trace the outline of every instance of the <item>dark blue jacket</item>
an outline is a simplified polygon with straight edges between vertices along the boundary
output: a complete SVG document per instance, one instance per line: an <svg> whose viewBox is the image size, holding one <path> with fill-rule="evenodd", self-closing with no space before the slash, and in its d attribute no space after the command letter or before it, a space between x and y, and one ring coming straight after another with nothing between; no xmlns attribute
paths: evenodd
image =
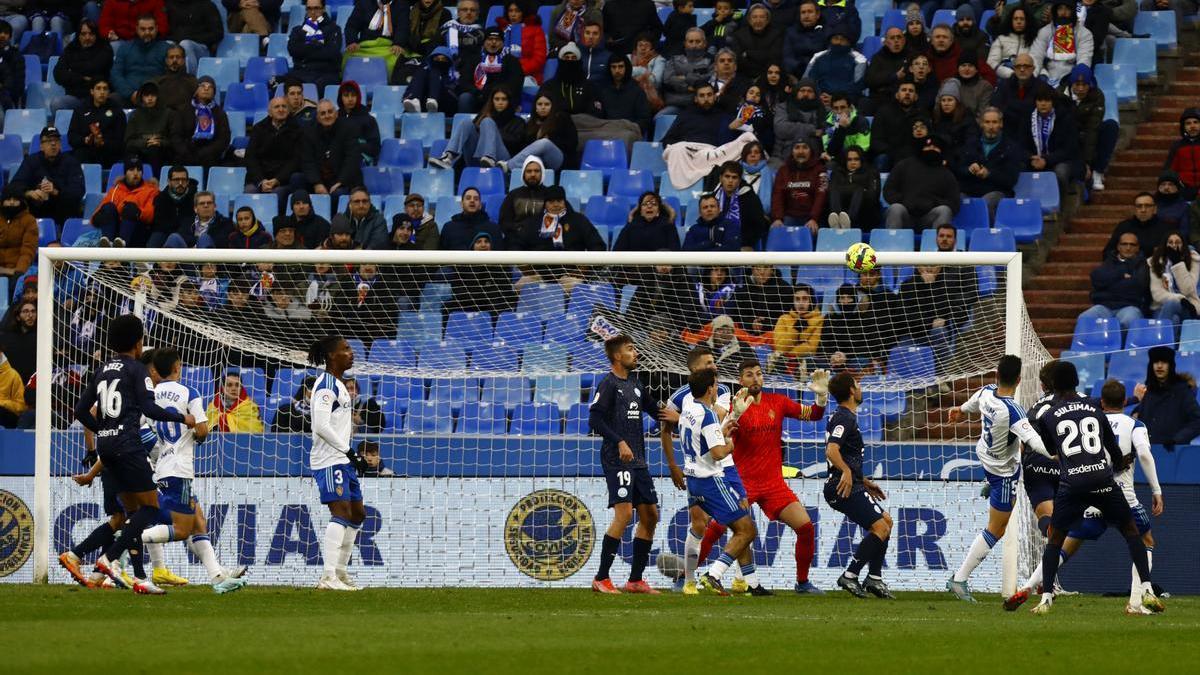
<svg viewBox="0 0 1200 675"><path fill-rule="evenodd" d="M829 46L829 36L824 23L819 22L813 28L805 28L798 22L787 29L783 43L782 64L785 72L799 77L803 75L810 61L815 54L824 50Z"/></svg>
<svg viewBox="0 0 1200 675"><path fill-rule="evenodd" d="M643 251L680 250L679 236L673 221L663 214L650 223L639 214L633 217L632 221L622 229L613 246L613 251Z"/></svg>
<svg viewBox="0 0 1200 675"><path fill-rule="evenodd" d="M970 135L960 151L955 170L962 194L971 197L980 197L989 192L998 191L1011 198L1025 161L1023 150L1013 143L1011 135L1002 132L997 146L985 156L981 133L975 132ZM986 178L979 178L971 174L968 169L977 162L990 172Z"/></svg>
<svg viewBox="0 0 1200 675"><path fill-rule="evenodd" d="M308 42L302 24L293 28L289 34L287 48L296 70L306 75L329 74L334 77L339 77L342 63L343 41L342 30L330 14L325 14L320 23L324 39L319 42Z"/></svg>
<svg viewBox="0 0 1200 675"><path fill-rule="evenodd" d="M1197 402L1195 391L1186 380L1177 380L1173 383L1158 391L1148 389L1137 410L1139 419L1147 426L1151 444L1189 444L1193 438L1200 436L1200 406Z"/></svg>
<svg viewBox="0 0 1200 675"><path fill-rule="evenodd" d="M352 12L345 26L345 38L347 44L354 44L383 37L380 31L370 29L369 25L378 8L375 0L354 0ZM409 41L410 27L410 4L405 0L393 0L389 6L389 12L391 16L392 32L390 39L395 45L407 45Z"/></svg>
<svg viewBox="0 0 1200 675"><path fill-rule="evenodd" d="M682 247L686 251L739 251L741 246L741 234L740 229L726 227L726 222L724 218L719 218L714 222L706 222L700 219L688 229Z"/></svg>
<svg viewBox="0 0 1200 675"><path fill-rule="evenodd" d="M664 146L683 141L719 146L730 140L731 133L728 128L730 117L728 113L715 106L706 111L692 104L680 112L662 140Z"/></svg>
<svg viewBox="0 0 1200 675"><path fill-rule="evenodd" d="M11 179L12 184L21 186L22 192L35 189L44 178L48 178L59 190L58 199L66 203L77 203L83 200L85 193L85 184L80 162L70 153L62 152L54 162L50 162L45 156L44 152L39 152L27 156Z"/></svg>
<svg viewBox="0 0 1200 675"><path fill-rule="evenodd" d="M1146 260L1140 253L1133 258L1121 260L1114 252L1102 264L1091 272L1091 281L1092 285L1091 300L1094 304L1102 305L1114 310L1129 306L1140 308L1146 307L1149 291L1148 266Z"/></svg>

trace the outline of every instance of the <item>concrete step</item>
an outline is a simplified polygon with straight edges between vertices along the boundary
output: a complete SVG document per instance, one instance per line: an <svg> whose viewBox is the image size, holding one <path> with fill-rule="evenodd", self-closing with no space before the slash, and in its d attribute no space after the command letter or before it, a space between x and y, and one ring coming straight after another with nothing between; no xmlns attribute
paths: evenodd
<svg viewBox="0 0 1200 675"><path fill-rule="evenodd" d="M1111 234L1104 232L1076 232L1073 228L1060 236L1056 246L1062 246L1091 247L1097 250L1102 249L1109 239Z"/></svg>
<svg viewBox="0 0 1200 675"><path fill-rule="evenodd" d="M1135 145L1140 149L1158 149L1164 151L1164 154L1179 137L1178 134L1172 135L1147 134L1137 133Z"/></svg>
<svg viewBox="0 0 1200 675"><path fill-rule="evenodd" d="M1177 70L1174 84L1189 83L1200 83L1200 68L1192 65L1187 65Z"/></svg>
<svg viewBox="0 0 1200 675"><path fill-rule="evenodd" d="M1158 175L1162 168L1165 157L1164 151L1154 151L1158 159L1140 159L1115 163L1110 166L1106 176L1120 177L1125 176L1139 176L1144 177L1149 181L1153 181Z"/></svg>
<svg viewBox="0 0 1200 675"><path fill-rule="evenodd" d="M1082 305L1088 302L1090 289L1080 290L1073 290L1056 289L1052 290L1025 290L1024 295L1027 305L1043 307L1047 305L1073 303Z"/></svg>
<svg viewBox="0 0 1200 675"><path fill-rule="evenodd" d="M1067 262L1092 262L1098 264L1100 254L1103 248L1103 242L1098 246L1085 244L1076 246L1074 242L1069 242L1065 245L1061 242L1051 250L1047 261L1052 264Z"/></svg>
<svg viewBox="0 0 1200 675"><path fill-rule="evenodd" d="M1106 184L1105 190L1092 193L1089 205L1100 206L1120 206L1131 209L1136 195L1144 190L1141 189L1108 189Z"/></svg>
<svg viewBox="0 0 1200 675"><path fill-rule="evenodd" d="M1035 276L1024 284L1027 298L1030 292L1050 291L1057 292L1090 291L1091 286L1089 277L1077 276L1070 276L1057 274L1057 266L1050 266L1043 269L1043 273Z"/></svg>
<svg viewBox="0 0 1200 675"><path fill-rule="evenodd" d="M1196 97L1185 92L1177 94L1173 93L1159 96L1154 99L1156 109L1175 109L1179 111L1196 105Z"/></svg>

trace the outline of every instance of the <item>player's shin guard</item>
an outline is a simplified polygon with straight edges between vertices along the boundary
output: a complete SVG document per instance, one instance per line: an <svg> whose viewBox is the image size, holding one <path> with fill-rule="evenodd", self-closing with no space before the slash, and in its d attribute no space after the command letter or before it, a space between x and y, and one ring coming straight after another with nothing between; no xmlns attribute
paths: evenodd
<svg viewBox="0 0 1200 675"><path fill-rule="evenodd" d="M116 533L108 522L104 522L93 530L84 540L74 547L69 550L79 558L82 559L93 552L98 550L103 551L112 545L116 537Z"/></svg>
<svg viewBox="0 0 1200 675"><path fill-rule="evenodd" d="M597 581L602 581L609 578L610 568L619 548L620 540L609 535L605 534L602 541L602 545L600 563L595 579Z"/></svg>
<svg viewBox="0 0 1200 675"><path fill-rule="evenodd" d="M815 529L812 522L808 522L796 531L797 539L795 545L796 579L802 584L808 581L809 573L815 550Z"/></svg>
<svg viewBox="0 0 1200 675"><path fill-rule="evenodd" d="M343 539L340 544L338 561L337 562L337 571L341 572L345 572L347 568L353 552L353 548L360 529L361 528L353 524L347 524L344 529Z"/></svg>
<svg viewBox="0 0 1200 675"><path fill-rule="evenodd" d="M164 544L159 543L145 543L144 547L150 559L152 570L166 569Z"/></svg>
<svg viewBox="0 0 1200 675"><path fill-rule="evenodd" d="M875 560L881 550L887 550L884 542L877 537L873 532L868 532L860 543L847 570L847 574L857 577L863 566Z"/></svg>
<svg viewBox="0 0 1200 675"><path fill-rule="evenodd" d="M173 526L165 524L158 524L150 527L145 530L142 535L142 541L148 544L157 543L165 543L174 540L175 533Z"/></svg>
<svg viewBox="0 0 1200 675"><path fill-rule="evenodd" d="M709 521L700 545L698 560L702 563L708 560L712 550L715 544L726 531L725 527L714 519Z"/></svg>
<svg viewBox="0 0 1200 675"><path fill-rule="evenodd" d="M957 582L967 581L971 574L988 555L998 540L992 533L984 528L975 538L959 569L952 579Z"/></svg>
<svg viewBox="0 0 1200 675"><path fill-rule="evenodd" d="M685 540L684 552L685 572L685 579L689 581L695 581L695 573L699 565L702 535L696 535L689 526Z"/></svg>
<svg viewBox="0 0 1200 675"><path fill-rule="evenodd" d="M1126 540L1130 555L1133 561L1135 571L1138 577L1143 584L1147 584L1152 582L1149 563L1149 558L1146 547L1140 536L1136 533L1131 536L1126 536Z"/></svg>
<svg viewBox="0 0 1200 675"><path fill-rule="evenodd" d="M643 573L645 568L648 563L649 556L652 545L652 541L639 538L633 538L633 556L629 581L634 582L642 580Z"/></svg>
<svg viewBox="0 0 1200 675"><path fill-rule="evenodd" d="M333 517L327 526L322 548L324 575L329 576L336 575L337 565L340 558L341 545L345 535L345 531L349 523L341 518Z"/></svg>
<svg viewBox="0 0 1200 675"><path fill-rule="evenodd" d="M189 536L188 543L189 548L192 552L201 562L205 568L210 580L215 580L224 573L220 565L210 540L209 535L205 534Z"/></svg>

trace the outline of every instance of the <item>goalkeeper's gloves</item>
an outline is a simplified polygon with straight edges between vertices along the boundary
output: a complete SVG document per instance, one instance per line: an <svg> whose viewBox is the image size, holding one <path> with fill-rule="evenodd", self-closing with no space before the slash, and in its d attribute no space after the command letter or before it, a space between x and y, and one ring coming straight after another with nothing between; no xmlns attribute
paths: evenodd
<svg viewBox="0 0 1200 675"><path fill-rule="evenodd" d="M828 370L819 369L812 372L808 389L815 394L816 403L822 407L826 407L828 403L828 396L830 375Z"/></svg>
<svg viewBox="0 0 1200 675"><path fill-rule="evenodd" d="M354 450L352 449L345 452L346 455L356 472L361 475L368 469L368 465L365 459Z"/></svg>
<svg viewBox="0 0 1200 675"><path fill-rule="evenodd" d="M95 465L98 460L98 455L95 449L87 451L81 461L82 465L86 470L90 470Z"/></svg>
<svg viewBox="0 0 1200 675"><path fill-rule="evenodd" d="M743 388L734 395L731 404L729 419L735 423L754 401L753 397L750 394L748 389Z"/></svg>

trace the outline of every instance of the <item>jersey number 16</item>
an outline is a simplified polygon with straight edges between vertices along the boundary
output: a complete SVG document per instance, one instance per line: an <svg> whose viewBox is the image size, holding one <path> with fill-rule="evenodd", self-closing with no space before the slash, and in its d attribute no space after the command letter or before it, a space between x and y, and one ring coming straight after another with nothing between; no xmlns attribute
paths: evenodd
<svg viewBox="0 0 1200 675"><path fill-rule="evenodd" d="M1077 455L1082 451L1092 454L1101 454L1103 447L1100 424L1095 418L1087 417L1078 422L1071 420L1064 420L1058 423L1056 430L1057 435L1062 438L1061 449L1064 455L1069 456Z"/></svg>
<svg viewBox="0 0 1200 675"><path fill-rule="evenodd" d="M115 419L120 417L123 405L123 397L119 389L117 380L105 380L97 384L97 406L102 416Z"/></svg>

